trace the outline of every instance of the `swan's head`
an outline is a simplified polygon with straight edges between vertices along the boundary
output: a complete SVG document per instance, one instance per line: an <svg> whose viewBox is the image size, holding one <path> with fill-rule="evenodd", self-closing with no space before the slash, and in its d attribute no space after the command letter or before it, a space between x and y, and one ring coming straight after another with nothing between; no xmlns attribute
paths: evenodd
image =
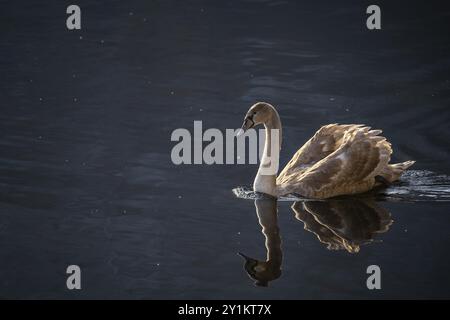
<svg viewBox="0 0 450 320"><path fill-rule="evenodd" d="M272 120L274 116L277 116L277 113L274 107L268 103L262 102L258 102L251 106L246 115L244 119L244 122L241 128L242 130L239 132L243 133L249 129L254 127L258 125L267 123Z"/></svg>

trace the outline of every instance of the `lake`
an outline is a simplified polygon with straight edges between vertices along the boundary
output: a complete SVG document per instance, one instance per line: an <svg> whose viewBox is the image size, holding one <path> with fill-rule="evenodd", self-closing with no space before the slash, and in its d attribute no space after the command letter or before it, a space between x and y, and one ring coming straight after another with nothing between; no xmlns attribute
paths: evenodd
<svg viewBox="0 0 450 320"><path fill-rule="evenodd" d="M450 46L448 32L450 10L436 2L377 1L382 11L382 30L366 29L367 1L346 1L346 5L321 0L306 4L295 1L186 1L90 1L80 0L82 30L66 30L66 3L31 1L0 2L0 150L0 299L332 299L450 298L449 250L450 242L450 140ZM171 133L178 128L193 130L194 120L202 120L204 128L239 128L250 105L262 100L277 106L283 126L282 167L322 124L334 123L362 123L381 130L394 147L392 162L417 161L401 183L376 195L329 201L307 201L240 198L233 193L233 188L251 186L258 165L174 165L171 160ZM77 264L82 271L81 290L66 289L66 267ZM381 269L381 290L367 290L367 269L372 264Z"/></svg>

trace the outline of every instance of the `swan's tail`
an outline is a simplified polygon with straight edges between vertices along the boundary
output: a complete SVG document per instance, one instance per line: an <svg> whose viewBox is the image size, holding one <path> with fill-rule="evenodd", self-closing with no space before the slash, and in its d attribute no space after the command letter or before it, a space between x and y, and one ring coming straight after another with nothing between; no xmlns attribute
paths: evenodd
<svg viewBox="0 0 450 320"><path fill-rule="evenodd" d="M415 162L415 161L410 160L401 163L391 164L390 163L380 175L390 183L394 182L398 180L405 170L412 166Z"/></svg>

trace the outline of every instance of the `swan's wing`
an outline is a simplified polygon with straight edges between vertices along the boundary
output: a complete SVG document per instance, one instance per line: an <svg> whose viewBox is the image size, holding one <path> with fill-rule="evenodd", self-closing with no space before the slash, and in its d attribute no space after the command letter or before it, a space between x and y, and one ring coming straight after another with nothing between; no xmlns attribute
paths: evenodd
<svg viewBox="0 0 450 320"><path fill-rule="evenodd" d="M321 127L295 154L278 176L279 181L283 180L285 176L288 176L294 173L303 172L308 168L332 153L341 146L345 132L360 127L364 125L356 125L352 124L346 125L330 124Z"/></svg>
<svg viewBox="0 0 450 320"><path fill-rule="evenodd" d="M368 127L359 128L357 127L346 131L342 139L342 142L336 150L303 172L294 171L290 174L286 174L277 179L280 194L297 193L303 196L313 198L326 198L344 194L350 194L364 192L370 190L374 185L375 181L374 177L378 175L388 164L392 150L390 145L383 136L376 136L382 131L378 130L372 130Z"/></svg>

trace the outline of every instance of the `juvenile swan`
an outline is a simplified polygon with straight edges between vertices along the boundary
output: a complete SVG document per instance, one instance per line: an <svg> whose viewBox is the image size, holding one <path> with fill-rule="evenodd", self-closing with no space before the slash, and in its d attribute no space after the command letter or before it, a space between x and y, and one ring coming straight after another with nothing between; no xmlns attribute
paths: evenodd
<svg viewBox="0 0 450 320"><path fill-rule="evenodd" d="M389 164L392 151L391 145L384 137L380 136L381 130L371 130L363 125L348 124L350 125L330 124L321 127L296 153L277 177L282 135L280 118L275 108L270 104L263 102L258 102L252 106L246 114L241 133L260 124L265 126L265 144L259 168L253 184L254 191L261 192L277 197L283 195L295 193L308 198L320 199L343 195L362 193L382 184L388 184L396 181L407 168L413 165L415 161L407 161L395 164Z"/></svg>

